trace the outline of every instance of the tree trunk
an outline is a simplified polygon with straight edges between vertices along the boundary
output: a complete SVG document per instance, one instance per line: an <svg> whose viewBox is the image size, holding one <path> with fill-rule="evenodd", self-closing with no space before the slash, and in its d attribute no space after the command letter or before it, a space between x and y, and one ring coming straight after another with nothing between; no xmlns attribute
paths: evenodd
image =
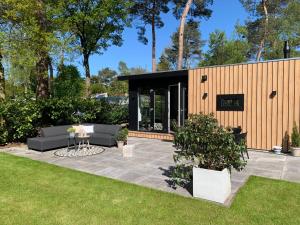
<svg viewBox="0 0 300 225"><path fill-rule="evenodd" d="M40 41L38 44L39 48L37 52L38 57L39 55L39 60L36 65L37 85L37 90L36 97L39 98L48 98L49 96L48 75L48 66L49 62L48 57L48 52L44 49L47 45L47 42L46 37L42 36L40 37ZM48 28L46 13L44 7L44 1L42 0L37 0L37 6L36 15L40 31L43 32L47 32Z"/></svg>
<svg viewBox="0 0 300 225"><path fill-rule="evenodd" d="M152 19L152 72L156 72L156 41L155 26L155 19L153 14Z"/></svg>
<svg viewBox="0 0 300 225"><path fill-rule="evenodd" d="M50 56L48 56L48 62L49 76L50 74L49 79L49 85L48 83L49 89L49 93L52 94L52 91L54 90L52 90L54 78L54 71L52 63L52 60Z"/></svg>
<svg viewBox="0 0 300 225"><path fill-rule="evenodd" d="M39 98L47 98L49 97L48 80L48 55L47 53L43 51L40 56L40 58L37 64L36 63L37 79L37 90L36 97Z"/></svg>
<svg viewBox="0 0 300 225"><path fill-rule="evenodd" d="M85 79L86 86L85 89L86 87L86 94L85 92L86 97L89 97L90 95L90 84L91 80L90 75L89 60L89 56L88 54L84 54L84 58L83 63L85 70L86 81Z"/></svg>
<svg viewBox="0 0 300 225"><path fill-rule="evenodd" d="M267 0L262 0L262 3L264 11L265 16L264 33L262 39L260 43L258 51L256 57L256 61L260 61L263 49L265 44L265 40L267 36L268 32L268 28L269 18L267 6Z"/></svg>
<svg viewBox="0 0 300 225"><path fill-rule="evenodd" d="M0 101L4 100L5 98L5 84L4 69L2 62L2 58L3 58L0 50Z"/></svg>
<svg viewBox="0 0 300 225"><path fill-rule="evenodd" d="M180 70L182 69L183 54L184 42L184 31L186 18L191 7L193 0L188 0L186 4L180 20L179 35L179 41L178 58L177 69Z"/></svg>
<svg viewBox="0 0 300 225"><path fill-rule="evenodd" d="M152 72L156 72L157 68L156 70L156 38L155 21L155 16L154 11L156 6L155 5L155 1L153 5L152 24Z"/></svg>

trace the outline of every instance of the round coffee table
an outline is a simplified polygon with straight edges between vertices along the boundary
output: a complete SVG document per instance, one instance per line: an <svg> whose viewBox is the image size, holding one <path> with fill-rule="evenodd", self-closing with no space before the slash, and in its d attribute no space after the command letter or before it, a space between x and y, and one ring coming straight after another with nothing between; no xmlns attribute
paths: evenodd
<svg viewBox="0 0 300 225"><path fill-rule="evenodd" d="M86 136L77 136L75 137L76 141L77 144L78 142L78 150L83 150L87 149L90 150L90 145L89 140L90 142L90 136L88 135Z"/></svg>

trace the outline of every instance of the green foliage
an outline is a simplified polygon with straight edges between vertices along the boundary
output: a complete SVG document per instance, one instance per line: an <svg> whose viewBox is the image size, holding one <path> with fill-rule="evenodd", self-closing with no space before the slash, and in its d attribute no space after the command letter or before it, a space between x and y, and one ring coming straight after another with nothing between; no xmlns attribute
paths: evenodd
<svg viewBox="0 0 300 225"><path fill-rule="evenodd" d="M117 142L118 141L122 141L125 142L127 139L128 133L128 129L126 128L122 129L118 132L118 133L116 137Z"/></svg>
<svg viewBox="0 0 300 225"><path fill-rule="evenodd" d="M72 133L73 133L77 130L75 128L71 127L67 129L67 132Z"/></svg>
<svg viewBox="0 0 300 225"><path fill-rule="evenodd" d="M262 52L262 58L265 60L283 58L283 44L285 40L289 40L291 47L291 57L295 57L300 55L299 49L300 38L299 34L300 20L299 14L300 4L299 0L274 0L270 1L246 0L240 0L246 10L251 16L245 23L246 32L244 34L250 45L251 59L254 59L261 45L262 41L264 42ZM263 7L263 2L265 2L267 13L267 17ZM266 18L268 18L268 22L266 22Z"/></svg>
<svg viewBox="0 0 300 225"><path fill-rule="evenodd" d="M55 78L53 85L53 97L61 98L66 97L79 97L82 95L83 87L84 84L79 72L76 66L70 65L63 65L60 69L57 78Z"/></svg>
<svg viewBox="0 0 300 225"><path fill-rule="evenodd" d="M4 105L0 109L0 118L2 118L2 130L4 130L4 134L0 133L0 140L1 140L0 144L3 144L7 142L22 142L26 141L26 137L31 137L37 135L38 131L37 126L39 126L40 119L42 118L40 111L40 106L33 101L22 100L12 100L1 103Z"/></svg>
<svg viewBox="0 0 300 225"><path fill-rule="evenodd" d="M217 121L212 114L206 115L202 113L198 115L191 115L186 124L182 127L177 129L175 135L174 143L177 149L178 150L174 156L174 160L177 165L174 170L174 175L173 173L174 180L177 184L182 185L188 184L192 178L192 168L196 167L220 171L227 167L230 171L233 168L239 171L243 169L246 163L246 162L241 159L240 154L246 147L244 143L239 144L235 143L234 136L224 128L219 126Z"/></svg>
<svg viewBox="0 0 300 225"><path fill-rule="evenodd" d="M200 60L201 53L201 49L204 43L201 39L201 35L199 29L199 23L191 21L186 24L185 29L184 39L183 60L183 68L187 69L193 66L194 62ZM179 34L179 30L171 35L172 46L165 49L160 59L158 66L158 70L176 70L178 62Z"/></svg>
<svg viewBox="0 0 300 225"><path fill-rule="evenodd" d="M2 103L0 107L0 116L1 120L0 127L0 144L4 144L10 142L25 142L27 138L36 136L38 134L39 128L54 125L59 125L81 123L92 123L115 124L127 123L128 115L128 111L127 106L111 105L104 101L99 101L92 99L83 99L79 98L75 99L67 98L53 98L55 99L41 100L36 101L28 99L26 100L8 100Z"/></svg>
<svg viewBox="0 0 300 225"><path fill-rule="evenodd" d="M241 38L235 39L227 39L225 32L217 30L210 34L209 43L209 49L204 55L203 59L199 65L202 66L209 66L218 65L231 64L245 62L248 60L249 47L247 42Z"/></svg>
<svg viewBox="0 0 300 225"><path fill-rule="evenodd" d="M300 135L298 127L294 121L294 124L291 137L291 145L294 147L300 147Z"/></svg>
<svg viewBox="0 0 300 225"><path fill-rule="evenodd" d="M161 16L162 13L168 13L169 9L168 4L171 0L159 0L161 1L153 0L148 1L140 0L133 0L133 5L131 9L131 12L133 16L141 22L140 24L135 27L138 29L138 40L144 44L148 44L148 39L145 34L146 34L146 29L147 25L151 25L154 27L158 28L162 28L164 25Z"/></svg>

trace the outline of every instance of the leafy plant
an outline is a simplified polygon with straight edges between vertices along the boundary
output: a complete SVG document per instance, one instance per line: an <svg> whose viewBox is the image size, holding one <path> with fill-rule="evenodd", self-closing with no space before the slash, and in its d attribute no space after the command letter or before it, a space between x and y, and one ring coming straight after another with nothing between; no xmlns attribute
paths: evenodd
<svg viewBox="0 0 300 225"><path fill-rule="evenodd" d="M67 129L67 132L70 133L75 133L76 129L72 127L71 127Z"/></svg>
<svg viewBox="0 0 300 225"><path fill-rule="evenodd" d="M33 137L37 136L41 127L45 127L53 125L60 125L75 124L80 122L85 123L117 124L127 123L128 113L127 106L113 105L106 102L93 99L69 98L51 98L53 99L42 100L22 99L8 100L0 103L0 144L5 144L11 142L25 142L27 138Z"/></svg>
<svg viewBox="0 0 300 225"><path fill-rule="evenodd" d="M294 147L300 147L300 135L298 127L294 121L294 124L291 137L291 145Z"/></svg>
<svg viewBox="0 0 300 225"><path fill-rule="evenodd" d="M116 138L117 141L121 141L125 142L127 139L128 134L128 130L129 129L125 128L121 130L120 130L117 135Z"/></svg>
<svg viewBox="0 0 300 225"><path fill-rule="evenodd" d="M233 134L222 127L218 125L218 121L214 118L212 114L208 115L201 114L197 115L191 115L186 124L182 127L177 129L175 133L174 143L177 149L174 159L176 166L173 172L173 180L180 185L187 185L192 179L192 168L195 167L220 171L226 168L230 170L233 168L239 171L243 169L246 163L240 156L241 151L244 151L246 147L244 142L236 143Z"/></svg>

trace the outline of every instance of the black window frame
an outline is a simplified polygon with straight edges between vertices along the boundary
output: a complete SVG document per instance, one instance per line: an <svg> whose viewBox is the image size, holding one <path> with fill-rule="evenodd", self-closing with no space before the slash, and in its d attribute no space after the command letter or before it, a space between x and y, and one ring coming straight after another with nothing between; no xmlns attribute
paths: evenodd
<svg viewBox="0 0 300 225"><path fill-rule="evenodd" d="M244 94L221 94L216 96L216 111L244 111ZM233 106L222 106L222 103L221 105L222 100L238 100L239 102L239 106L231 105Z"/></svg>

